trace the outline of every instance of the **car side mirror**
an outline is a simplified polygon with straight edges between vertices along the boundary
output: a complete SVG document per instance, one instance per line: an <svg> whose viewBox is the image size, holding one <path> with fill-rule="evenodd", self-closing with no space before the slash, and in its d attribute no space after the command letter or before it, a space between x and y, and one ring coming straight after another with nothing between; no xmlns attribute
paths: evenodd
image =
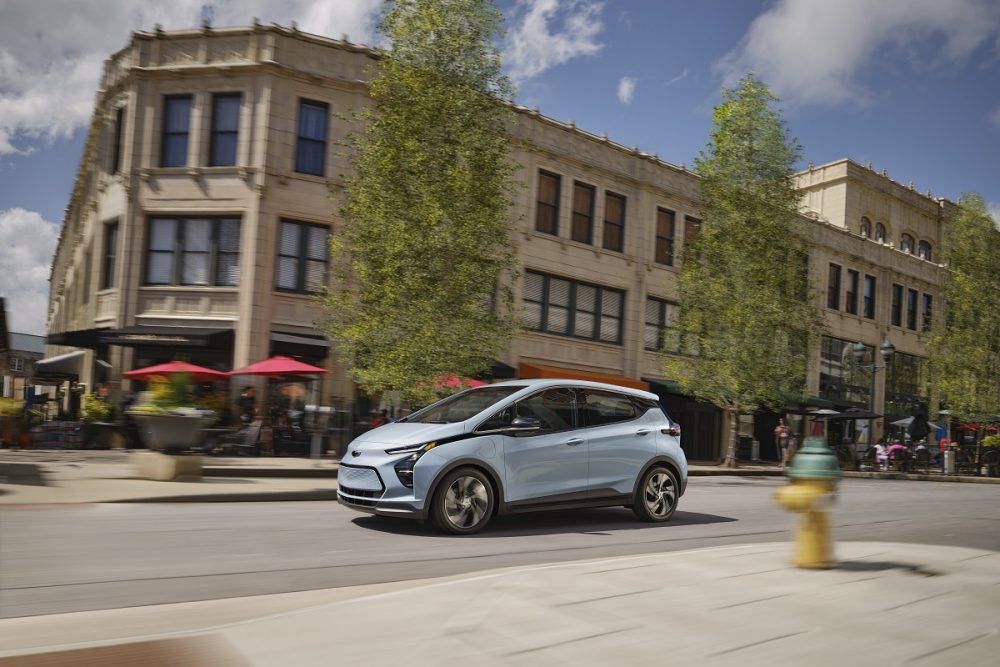
<svg viewBox="0 0 1000 667"><path fill-rule="evenodd" d="M661 429L661 433L674 437L680 437L681 433L680 425L674 424L667 428Z"/></svg>
<svg viewBox="0 0 1000 667"><path fill-rule="evenodd" d="M531 417L516 417L509 426L502 430L506 433L523 433L536 431L541 428L541 422L537 418Z"/></svg>

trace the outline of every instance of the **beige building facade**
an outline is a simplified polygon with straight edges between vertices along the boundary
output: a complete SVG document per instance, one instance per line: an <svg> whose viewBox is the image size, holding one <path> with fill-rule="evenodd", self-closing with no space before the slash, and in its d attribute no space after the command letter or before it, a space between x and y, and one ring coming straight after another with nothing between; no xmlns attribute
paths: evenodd
<svg viewBox="0 0 1000 667"><path fill-rule="evenodd" d="M100 379L98 359L110 363L112 385L124 370L176 358L228 370L277 354L290 354L329 369L314 400L330 405L350 405L358 393L321 331L322 310L312 294L327 277L327 239L340 225L337 209L349 164L344 141L357 127L353 113L368 104L366 83L376 63L375 53L364 47L275 26L135 34L127 47L108 59L90 131L52 267L49 309L49 355L86 349L80 378L91 386ZM652 387L685 429L689 459L710 460L720 457L721 416L717 410L680 395L662 372L657 349L669 347L681 252L699 225L698 178L679 166L519 107L513 134L520 186L511 214L517 228L511 240L523 269L514 290L526 325L496 366L498 375L532 377L570 374ZM812 241L811 269L831 332L811 362L807 388L815 403L842 406L868 404L868 382L844 355L843 345L861 341L874 348L888 338L908 367L925 358L923 317L933 317L938 300L939 268L934 261L951 205L915 192L846 159L798 174L803 196L802 232ZM875 409L920 397L894 368L876 371ZM901 319L896 325L893 293L902 287ZM762 449L769 423L770 416L757 420ZM910 292L916 290L917 322L911 325Z"/></svg>

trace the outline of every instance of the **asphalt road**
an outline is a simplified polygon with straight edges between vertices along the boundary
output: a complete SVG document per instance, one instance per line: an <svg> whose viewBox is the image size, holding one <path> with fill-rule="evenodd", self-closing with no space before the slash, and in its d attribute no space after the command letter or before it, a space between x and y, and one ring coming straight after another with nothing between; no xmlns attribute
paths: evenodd
<svg viewBox="0 0 1000 667"><path fill-rule="evenodd" d="M446 537L427 525L362 515L330 502L36 506L14 506L0 510L0 618L287 592L443 576L503 567L734 544L790 541L794 518L773 504L773 489L786 482L779 478L693 477L674 520L666 524L637 523L630 510L612 509L518 515L499 519L478 536ZM832 515L836 539L922 543L1000 550L1000 485L845 479Z"/></svg>

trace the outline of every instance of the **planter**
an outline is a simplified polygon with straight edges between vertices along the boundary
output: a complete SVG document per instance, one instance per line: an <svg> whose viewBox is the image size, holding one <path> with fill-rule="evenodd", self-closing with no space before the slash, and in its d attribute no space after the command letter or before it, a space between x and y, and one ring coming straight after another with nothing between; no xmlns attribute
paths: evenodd
<svg viewBox="0 0 1000 667"><path fill-rule="evenodd" d="M137 425L142 438L147 447L152 450L167 452L184 450L200 444L204 434L202 430L215 420L215 416L158 414L131 412L130 415Z"/></svg>

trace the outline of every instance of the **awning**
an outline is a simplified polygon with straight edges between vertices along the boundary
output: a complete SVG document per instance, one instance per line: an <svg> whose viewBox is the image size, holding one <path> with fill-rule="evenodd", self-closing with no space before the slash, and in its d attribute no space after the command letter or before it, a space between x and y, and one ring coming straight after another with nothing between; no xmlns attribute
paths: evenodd
<svg viewBox="0 0 1000 667"><path fill-rule="evenodd" d="M331 346L331 342L326 338L318 335L296 334L272 331L270 335L271 341L271 347L270 351L272 355L282 355L298 357L304 357L315 360L325 359Z"/></svg>
<svg viewBox="0 0 1000 667"><path fill-rule="evenodd" d="M37 361L35 365L37 379L77 379L81 373L82 363L87 351L77 350L71 352Z"/></svg>
<svg viewBox="0 0 1000 667"><path fill-rule="evenodd" d="M660 394L663 393L684 396L691 396L690 393L683 391L679 383L673 380L668 380L655 378L643 377L642 379L648 383L652 392Z"/></svg>
<svg viewBox="0 0 1000 667"><path fill-rule="evenodd" d="M198 347L220 349L232 348L234 333L232 329L219 329L184 327L150 326L135 326L118 329L105 329L98 338L99 343L123 346L140 347Z"/></svg>
<svg viewBox="0 0 1000 667"><path fill-rule="evenodd" d="M518 369L518 376L523 379L543 378L584 380L611 384L649 391L649 383L640 380L617 375L598 373L540 365L525 363L520 363Z"/></svg>
<svg viewBox="0 0 1000 667"><path fill-rule="evenodd" d="M54 345L94 349L98 346L100 336L112 330L101 328L90 329L59 332L49 334L46 342L50 345Z"/></svg>

